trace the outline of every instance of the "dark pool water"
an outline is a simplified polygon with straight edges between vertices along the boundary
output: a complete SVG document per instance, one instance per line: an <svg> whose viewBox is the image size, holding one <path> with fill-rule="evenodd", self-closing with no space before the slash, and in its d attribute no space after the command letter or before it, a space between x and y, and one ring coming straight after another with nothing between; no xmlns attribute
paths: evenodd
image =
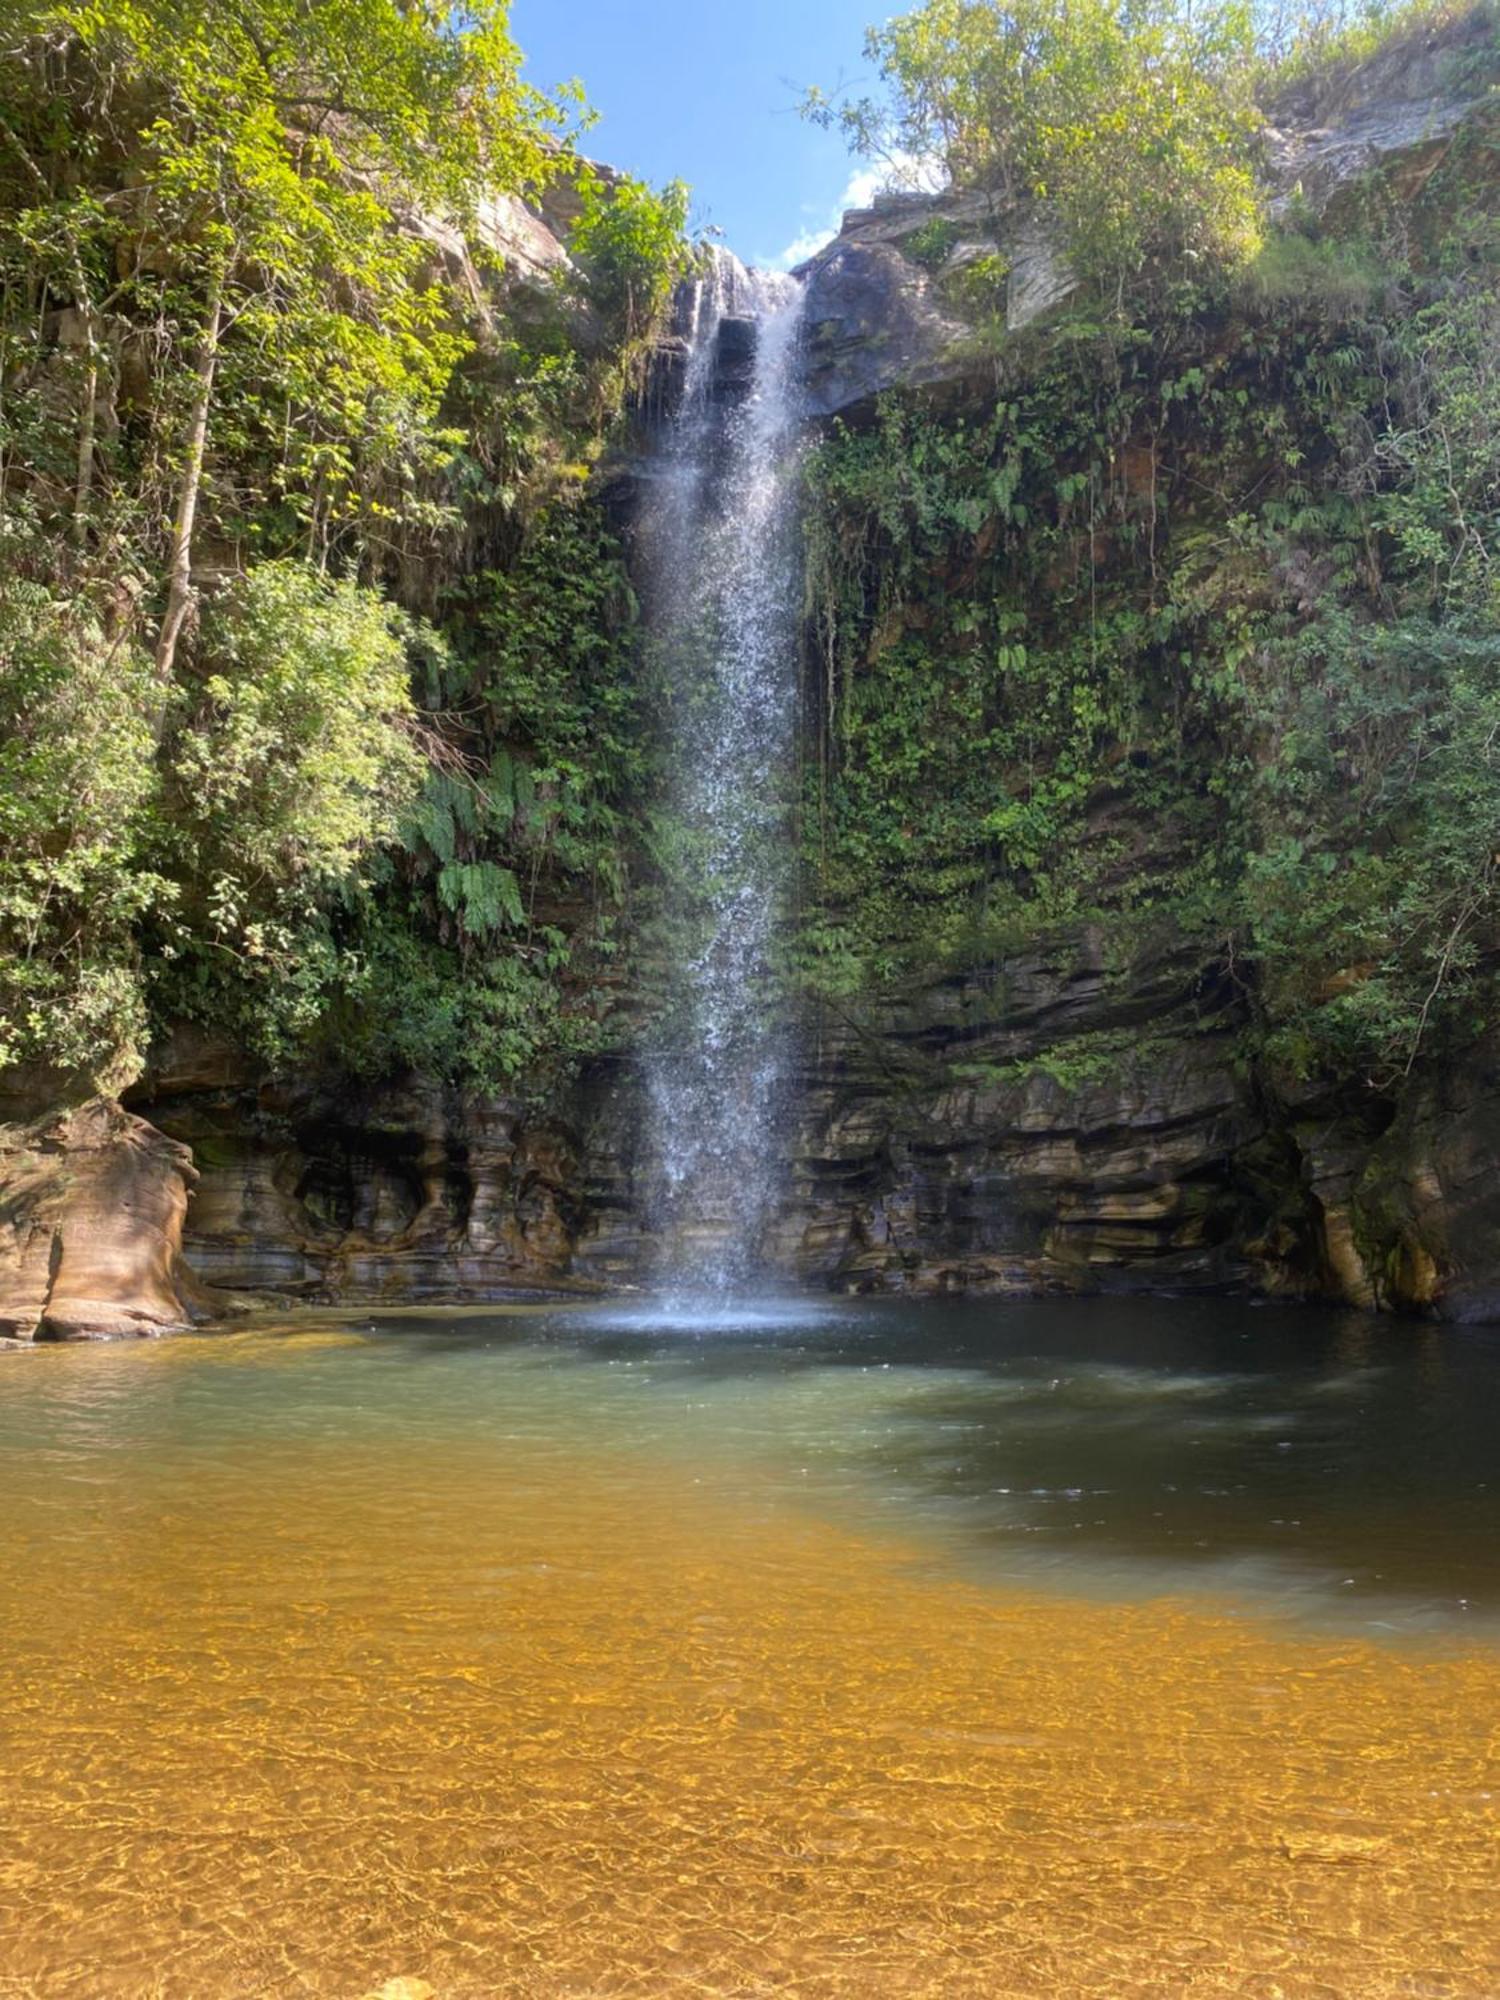
<svg viewBox="0 0 1500 2000"><path fill-rule="evenodd" d="M1458 1330L1228 1301L768 1301L737 1307L581 1306L496 1318L441 1314L366 1320L383 1345L364 1357L429 1379L419 1393L475 1400L469 1421L503 1405L514 1422L585 1422L594 1436L702 1461L722 1480L742 1471L789 1482L805 1504L922 1537L936 1551L988 1573L1048 1577L1065 1588L1125 1591L1226 1586L1281 1610L1398 1630L1457 1628L1500 1615L1500 1330ZM552 1374L539 1408L515 1383L535 1390L539 1365Z"/></svg>
<svg viewBox="0 0 1500 2000"><path fill-rule="evenodd" d="M1116 1592L1227 1586L1283 1610L1397 1630L1459 1628L1500 1615L1500 1330L1451 1329L1226 1301L834 1301L770 1298L739 1307L664 1309L649 1301L539 1308L277 1318L175 1344L178 1365L154 1369L129 1346L65 1362L45 1353L8 1359L0 1408L0 1456L32 1475L97 1481L120 1454L161 1444L204 1449L399 1430L408 1435L516 1433L565 1457L574 1448L664 1455L722 1486L777 1493L871 1529L916 1536L937 1555L986 1571ZM339 1339L288 1370L244 1367L247 1337L267 1361L280 1341L322 1329Z"/></svg>

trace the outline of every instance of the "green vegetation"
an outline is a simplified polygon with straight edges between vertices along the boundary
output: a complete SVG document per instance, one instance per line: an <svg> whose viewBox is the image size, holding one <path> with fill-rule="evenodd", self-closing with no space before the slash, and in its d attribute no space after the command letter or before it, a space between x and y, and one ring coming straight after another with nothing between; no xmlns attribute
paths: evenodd
<svg viewBox="0 0 1500 2000"><path fill-rule="evenodd" d="M165 1026L196 1019L280 1065L321 1060L531 1089L604 1042L662 932L653 877L692 868L691 836L660 810L653 714L669 705L593 469L641 373L687 252L681 186L657 193L578 159L579 103L544 101L521 82L503 7L300 0L23 0L0 33L0 1064L120 1088ZM1294 202L1270 221L1259 190L1257 100L1451 14L1437 4L1252 17L1238 6L932 0L870 34L884 99L813 107L869 152L933 158L995 205L1045 203L1082 281L1063 313L1017 337L998 325L1004 249L947 268L961 231L941 213L915 225L902 247L974 327L964 381L937 398L901 393L809 453L801 905L784 970L798 992L844 1003L941 970L975 971L1087 923L1121 974L1160 939L1188 940L1242 1001L1247 1057L1392 1092L1412 1066L1493 1020L1500 926L1500 352L1493 122L1480 115L1399 189L1373 176L1322 223ZM544 210L573 253L553 278L504 269L507 202ZM1122 1053L1113 1042L1033 1059L1052 1078L1079 1085Z"/></svg>
<svg viewBox="0 0 1500 2000"><path fill-rule="evenodd" d="M864 53L881 86L876 94L854 98L809 91L804 114L843 133L853 150L903 175L916 163L960 189L981 191L999 214L1039 203L1077 273L1124 317L1152 291L1179 305L1182 287L1253 259L1266 240L1266 215L1257 169L1264 103L1288 86L1367 59L1383 47L1473 13L1472 0L1310 0L1279 7L1220 0L923 0L923 4L866 32ZM906 246L916 260L939 265L948 245L940 222ZM972 267L959 281L976 303Z"/></svg>
<svg viewBox="0 0 1500 2000"><path fill-rule="evenodd" d="M391 841L424 772L415 740L402 623L376 594L347 579L334 585L301 562L263 562L205 607L200 658L208 671L192 685L174 688L160 763L158 864L173 888L170 909L158 911L153 962L165 1013L234 1022L271 1051L285 1053L316 1023L335 969L319 921L328 895L346 893L377 848Z"/></svg>
<svg viewBox="0 0 1500 2000"><path fill-rule="evenodd" d="M1256 43L1265 81L1274 85L1304 79L1365 62L1375 54L1410 35L1443 28L1473 12L1473 0L1277 0L1256 10Z"/></svg>
<svg viewBox="0 0 1500 2000"><path fill-rule="evenodd" d="M169 894L168 885L139 863L147 843L155 785L153 715L159 704L150 657L127 637L114 641L85 601L69 606L41 585L11 579L0 602L0 929L4 1008L0 1037L0 1067L40 1054L66 1069L91 1067L105 1086L130 1079L145 1035L145 1012L134 947L134 921Z"/></svg>
<svg viewBox="0 0 1500 2000"><path fill-rule="evenodd" d="M939 161L955 186L983 188L1000 207L1043 198L1061 220L1070 253L1079 269L1118 289L1162 257L1242 259L1259 244L1260 213L1251 152L1256 127L1251 11L1236 0L1194 6L1170 0L1123 8L1112 0L1025 0L1001 8L986 0L927 0L921 7L868 32L865 52L886 89L884 96L837 103L814 91L808 106L813 117L841 128L857 150L877 158Z"/></svg>
<svg viewBox="0 0 1500 2000"><path fill-rule="evenodd" d="M821 886L803 933L799 967L814 990L843 995L940 966L982 967L1066 924L1100 925L1121 968L1149 938L1188 935L1239 984L1255 1023L1252 1045L1281 1063L1389 1090L1418 1059L1494 1019L1500 847L1500 324L1491 142L1478 132L1451 150L1398 219L1376 182L1339 237L1288 221L1244 270L1200 278L1192 301L1122 318L1109 299L995 352L960 405L888 398L873 429L834 432L809 461L809 620L818 637L823 732L806 768L806 867Z"/></svg>
<svg viewBox="0 0 1500 2000"><path fill-rule="evenodd" d="M494 1079L564 1048L568 965L602 946L624 876L608 831L623 750L580 750L580 711L628 703L618 629L630 616L616 552L581 486L682 264L684 193L596 175L570 149L582 105L544 99L522 82L502 0L409 7L397 1L19 0L0 31L0 751L0 1058L118 1086L139 1067L152 1025L196 1015L281 1058L332 1037L372 1061L412 1055ZM571 272L516 293L504 269L504 203L555 197L570 224ZM486 1036L466 1016L499 1008L506 1032ZM553 562L567 569L563 595L537 581Z"/></svg>
<svg viewBox="0 0 1500 2000"><path fill-rule="evenodd" d="M550 507L506 565L454 580L447 594L451 643L430 665L431 718L443 726L441 753L409 811L401 847L379 892L345 920L356 976L339 1024L341 1046L366 1068L417 1067L490 1085L539 1082L560 1061L596 1047L606 1032L609 997L617 982L634 842L631 814L651 787L649 731L637 688L635 602L620 550L596 506L578 502Z"/></svg>

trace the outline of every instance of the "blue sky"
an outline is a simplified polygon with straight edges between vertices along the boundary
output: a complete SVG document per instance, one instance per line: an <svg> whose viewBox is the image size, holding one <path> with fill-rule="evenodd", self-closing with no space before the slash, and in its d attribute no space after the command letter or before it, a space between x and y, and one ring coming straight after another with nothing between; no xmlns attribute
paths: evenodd
<svg viewBox="0 0 1500 2000"><path fill-rule="evenodd" d="M693 186L693 225L719 224L727 242L746 262L786 265L807 254L836 227L839 209L868 198L876 178L850 158L840 139L806 124L796 113L801 91L811 83L831 88L866 77L861 50L864 28L898 8L883 0L512 0L511 23L531 81L544 88L577 76L601 117L584 142L587 152L657 184L679 176Z"/></svg>

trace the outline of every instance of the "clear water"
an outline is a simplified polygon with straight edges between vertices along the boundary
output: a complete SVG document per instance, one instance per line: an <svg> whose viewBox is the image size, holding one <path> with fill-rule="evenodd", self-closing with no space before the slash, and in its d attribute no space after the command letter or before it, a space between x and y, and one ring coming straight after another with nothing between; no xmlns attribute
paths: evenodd
<svg viewBox="0 0 1500 2000"><path fill-rule="evenodd" d="M6 1495L0 1566L6 1690L0 1709L0 1996L366 1995L404 1977L449 2000L518 1994L1257 1996L1257 2000L1491 1999L1500 1989L1500 1783L1494 1730L1500 1710L1500 1340L1228 1304L810 1302L772 1299L699 1313L645 1303L358 1317L311 1314L165 1342L7 1356L0 1424Z"/></svg>
<svg viewBox="0 0 1500 2000"><path fill-rule="evenodd" d="M789 277L747 271L721 251L709 276L691 289L685 329L689 349L681 403L663 444L647 520L647 623L672 692L667 724L678 851L665 858L672 961L665 1039L650 1064L651 1154L660 1172L652 1219L667 1278L686 1290L724 1295L751 1272L775 1190L776 1121L786 1054L767 1001L772 941L783 913L792 848L788 832L798 671L799 551L794 530L800 427L797 358L803 292ZM753 359L744 393L725 394L718 358L725 323L753 328Z"/></svg>

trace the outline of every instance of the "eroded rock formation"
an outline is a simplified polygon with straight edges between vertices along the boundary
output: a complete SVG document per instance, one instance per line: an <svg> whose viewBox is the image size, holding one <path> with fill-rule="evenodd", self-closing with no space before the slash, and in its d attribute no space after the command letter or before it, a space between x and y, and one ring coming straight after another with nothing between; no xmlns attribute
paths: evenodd
<svg viewBox="0 0 1500 2000"><path fill-rule="evenodd" d="M190 1190L197 1179L190 1150L142 1119L105 1100L95 1100L30 1126L0 1130L0 1335L9 1340L67 1340L162 1332L223 1309L183 1262L182 1235Z"/></svg>
<svg viewBox="0 0 1500 2000"><path fill-rule="evenodd" d="M786 1189L766 1247L769 1267L791 1282L843 1290L1030 1292L1247 1290L1480 1321L1500 1317L1500 1050L1484 1042L1464 1070L1432 1079L1393 1122L1245 1068L1236 1034L1240 1002L1221 974L1166 941L1126 969L1108 964L1100 934L1084 927L1001 967L916 988L878 1011L821 1015L802 1030ZM182 1041L136 1099L153 1122L97 1104L6 1155L5 1328L25 1335L148 1330L185 1321L201 1301L174 1254L178 1228L187 1265L215 1287L320 1300L415 1302L640 1284L651 1271L643 1075L628 1056L595 1064L544 1117L510 1102L417 1082L379 1087L257 1077L226 1049Z"/></svg>
<svg viewBox="0 0 1500 2000"><path fill-rule="evenodd" d="M530 1120L518 1104L419 1081L356 1087L333 1080L259 1077L231 1048L198 1035L177 1036L137 1095L176 1154L196 1161L196 1184L183 1242L193 1270L216 1286L323 1299L472 1297L569 1283L585 1205L576 1150L559 1123Z"/></svg>

